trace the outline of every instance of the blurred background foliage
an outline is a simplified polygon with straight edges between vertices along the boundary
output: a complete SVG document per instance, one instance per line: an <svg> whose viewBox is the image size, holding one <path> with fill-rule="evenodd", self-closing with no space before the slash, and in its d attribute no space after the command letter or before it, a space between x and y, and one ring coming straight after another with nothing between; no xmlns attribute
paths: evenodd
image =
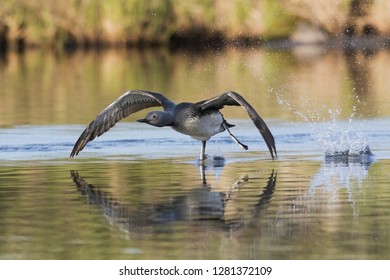
<svg viewBox="0 0 390 280"><path fill-rule="evenodd" d="M385 36L390 35L390 1L386 0L232 0L189 0L185 1L175 0L114 0L110 1L98 0L67 0L63 2L48 0L2 0L0 7L0 48L22 48L26 46L41 46L59 48L78 46L90 47L103 46L147 46L185 44L189 45L201 41L224 44L228 42L247 43L278 39L302 38L294 35L304 24L322 36L312 38L324 38L346 36L378 35Z"/></svg>

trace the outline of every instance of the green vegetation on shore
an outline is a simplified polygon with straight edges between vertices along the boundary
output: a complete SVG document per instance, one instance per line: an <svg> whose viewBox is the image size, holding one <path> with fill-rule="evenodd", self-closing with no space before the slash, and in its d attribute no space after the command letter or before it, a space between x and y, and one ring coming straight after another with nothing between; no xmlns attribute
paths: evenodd
<svg viewBox="0 0 390 280"><path fill-rule="evenodd" d="M47 0L2 0L0 7L0 48L21 48L27 46L41 46L57 48L76 46L113 46L187 44L205 41L221 43L226 42L248 42L281 38L290 38L301 23L312 26L320 32L332 37L343 35L359 36L365 34L390 35L390 2L386 0L273 0L190 0L186 1L174 0L114 0L110 1L98 0L69 0L62 2Z"/></svg>

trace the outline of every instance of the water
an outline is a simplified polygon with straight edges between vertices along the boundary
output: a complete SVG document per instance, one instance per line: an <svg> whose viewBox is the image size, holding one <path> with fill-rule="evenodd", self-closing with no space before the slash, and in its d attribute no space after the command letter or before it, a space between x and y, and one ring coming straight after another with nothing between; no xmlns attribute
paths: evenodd
<svg viewBox="0 0 390 280"><path fill-rule="evenodd" d="M366 67L365 77L355 77L348 72L348 62L341 54L335 53L302 61L292 53L253 51L230 51L217 55L194 56L188 54L112 52L98 54L79 53L59 58L34 52L21 57L11 54L0 66L1 97L0 116L0 259L390 259L390 193L389 189L390 127L389 88L385 75L389 54L383 51L370 58L355 57ZM241 108L224 109L224 114L230 123L236 124L232 131L250 150L243 150L225 133L214 136L206 148L210 158L203 167L197 163L200 142L167 128L159 129L132 121L146 112L120 123L107 133L87 145L77 158L70 159L69 155L74 143L84 128L101 109L128 88L142 88L166 92L172 100L202 100L229 89L242 93L260 113L274 134L279 158L273 162L258 132ZM363 79L365 91L360 93L356 87ZM367 145L373 154L361 153ZM321 86L313 81L327 80Z"/></svg>
<svg viewBox="0 0 390 280"><path fill-rule="evenodd" d="M296 110L294 105L284 101L283 98L277 95L279 105L284 107L302 118L310 127L310 134L312 139L316 141L319 146L322 149L325 156L325 160L329 162L334 161L357 162L355 161L371 163L374 159L374 154L372 153L363 129L365 122L355 121L356 107L352 107L352 113L346 122L338 120L338 116L341 114L340 109L332 109L325 106L318 108L317 107L315 112L309 112L304 113ZM324 109L329 115L329 120L325 120L318 109Z"/></svg>

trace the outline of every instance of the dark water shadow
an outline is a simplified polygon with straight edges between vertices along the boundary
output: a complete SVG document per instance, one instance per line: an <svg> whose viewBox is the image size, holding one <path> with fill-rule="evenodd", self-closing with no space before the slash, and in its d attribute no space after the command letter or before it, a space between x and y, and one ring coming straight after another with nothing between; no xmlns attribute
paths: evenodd
<svg viewBox="0 0 390 280"><path fill-rule="evenodd" d="M356 152L351 152L350 150L338 151L331 153L325 153L325 157L324 158L325 164L341 164L345 165L354 164L359 164L367 168L368 169L371 164L375 161L375 156L371 151L371 150L368 145L364 149Z"/></svg>
<svg viewBox="0 0 390 280"><path fill-rule="evenodd" d="M258 216L267 205L272 198L276 185L277 174L273 169L269 176L267 184L261 188L263 189L252 209L245 209L246 213L250 212L252 216L249 220L239 213L231 213L231 209L230 204L234 203L238 193L250 179L248 176L243 176L236 180L227 191L223 192L218 191L214 191L211 185L207 183L205 172L205 168L201 168L201 179L199 185L183 195L183 193L178 194L165 203L143 203L137 208L115 196L109 191L101 190L104 188L89 183L80 175L78 171L72 170L70 172L71 177L78 191L85 199L88 204L93 205L101 209L102 213L109 223L126 232L144 232L145 228L149 228L167 224L179 221L196 221L209 222L211 226L220 228L222 230L228 230L232 228L241 229L251 224L250 221ZM226 208L230 208L228 214Z"/></svg>
<svg viewBox="0 0 390 280"><path fill-rule="evenodd" d="M355 183L361 185L363 181L367 176L372 163L375 162L375 158L367 145L367 148L359 154L354 154L350 155L347 153L341 153L330 155L325 155L324 161L317 173L312 178L312 184L311 182L309 193L314 193L319 188L324 188L329 191L333 191L340 188L344 188L350 191L352 186Z"/></svg>

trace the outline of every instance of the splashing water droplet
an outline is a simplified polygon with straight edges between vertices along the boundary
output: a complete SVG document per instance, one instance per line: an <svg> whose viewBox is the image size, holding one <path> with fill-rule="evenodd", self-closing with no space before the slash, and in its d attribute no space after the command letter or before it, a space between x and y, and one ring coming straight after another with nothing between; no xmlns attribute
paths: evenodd
<svg viewBox="0 0 390 280"><path fill-rule="evenodd" d="M311 130L310 135L317 143L321 148L326 156L344 156L348 158L353 157L359 157L367 155L371 156L372 155L369 148L368 142L363 132L356 128L353 121L358 109L354 106L347 122L341 122L337 120L341 114L341 109L334 109L330 108L325 105L322 107L329 116L330 120L326 121L323 119L318 111L305 113L298 111L294 105L287 102L277 95L278 104L293 112L296 115L300 117L309 124Z"/></svg>

